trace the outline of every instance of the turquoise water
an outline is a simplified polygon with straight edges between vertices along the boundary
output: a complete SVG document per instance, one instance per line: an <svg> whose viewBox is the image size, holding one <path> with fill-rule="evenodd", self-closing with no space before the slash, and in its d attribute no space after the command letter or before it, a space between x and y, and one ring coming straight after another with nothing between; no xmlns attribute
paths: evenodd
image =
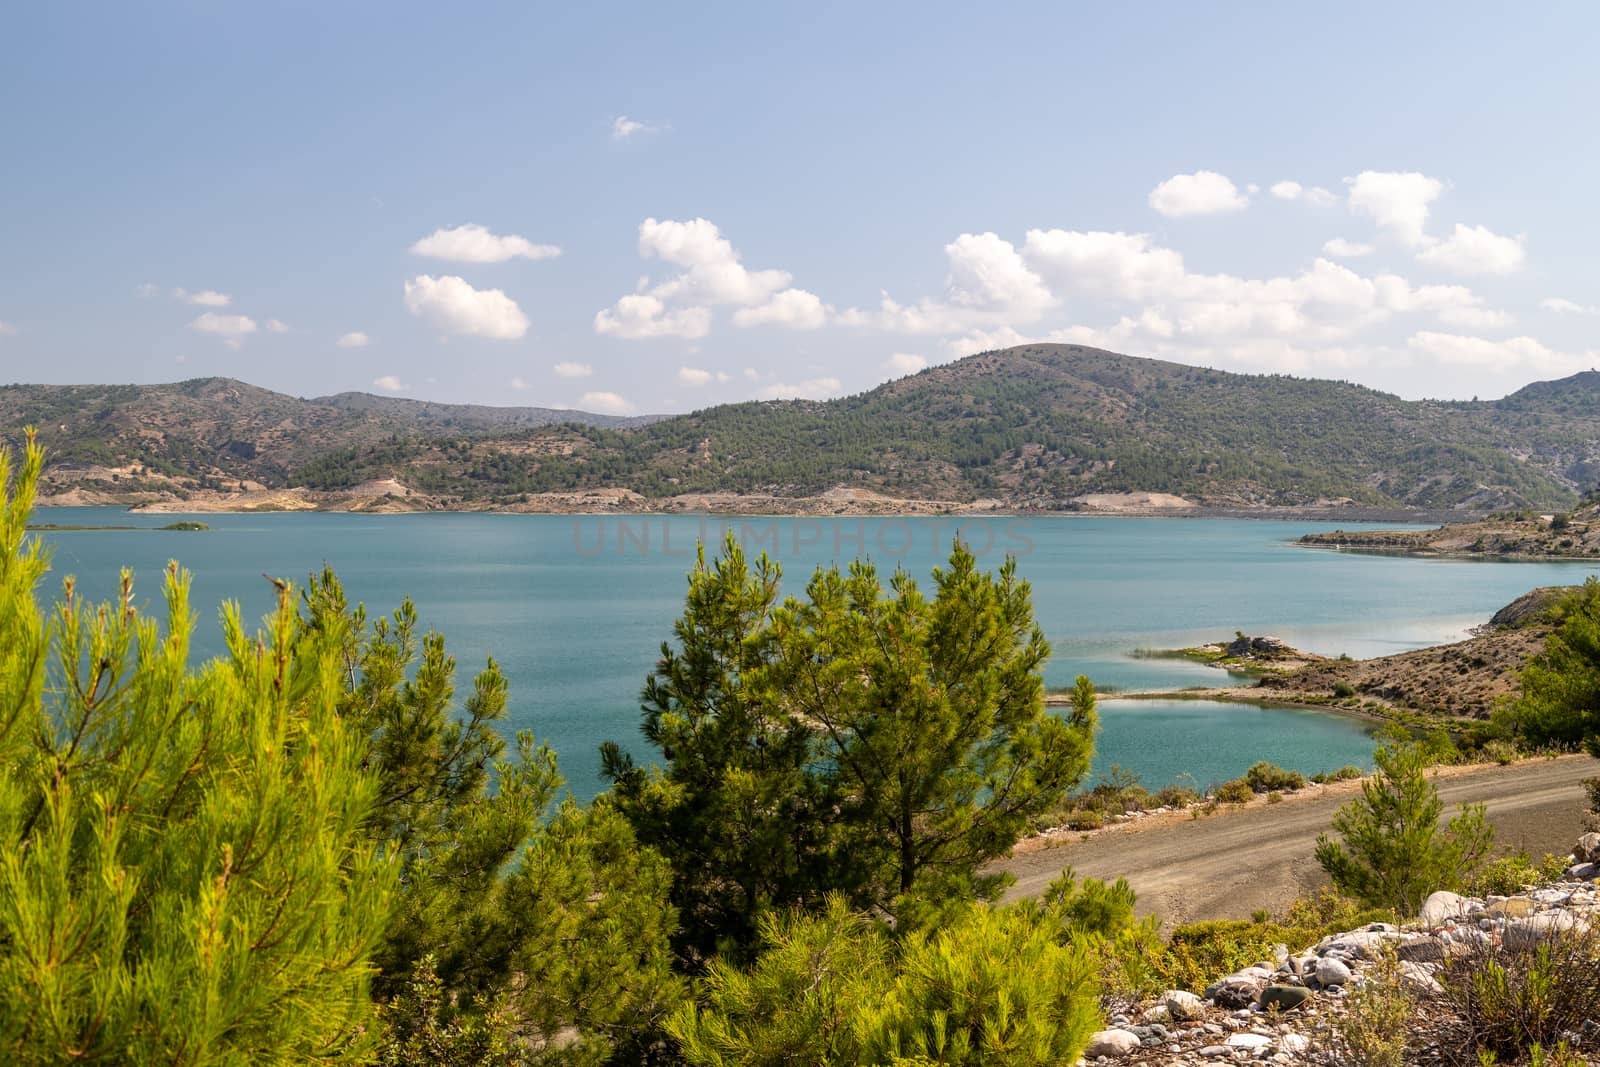
<svg viewBox="0 0 1600 1067"><path fill-rule="evenodd" d="M799 593L813 566L869 555L886 571L900 563L921 578L944 557L958 527L955 519L750 519L453 514L359 515L269 513L197 516L211 531L60 531L40 534L54 547L54 580L72 573L89 596L109 597L124 564L137 572L136 600L157 607L161 567L172 557L194 572L194 603L208 617L225 597L240 600L250 618L269 611L273 597L263 574L299 579L326 561L338 571L352 598L385 612L410 593L425 624L443 631L465 676L492 653L512 685L511 727L529 728L556 747L573 792L584 798L599 790L597 746L615 738L640 756L637 693L680 609L696 538L719 539L726 523L751 547L762 547L783 564L787 589ZM1373 556L1300 548L1292 540L1332 524L1268 521L1061 518L965 520L958 529L986 565L997 566L1009 550L1034 588L1036 612L1054 650L1045 678L1055 687L1084 672L1102 686L1141 690L1222 683L1226 675L1187 661L1134 659L1135 649L1182 647L1234 633L1273 634L1310 651L1366 657L1456 639L1522 592L1539 585L1578 582L1597 568L1582 563L1498 563ZM1332 715L1209 703L1105 701L1096 767L1119 763L1159 787L1186 770L1202 785L1237 775L1259 757L1308 772L1365 760L1372 746L1359 723ZM77 508L39 510L40 523L162 525L184 517ZM198 652L217 653L220 635L212 623L195 635Z"/></svg>

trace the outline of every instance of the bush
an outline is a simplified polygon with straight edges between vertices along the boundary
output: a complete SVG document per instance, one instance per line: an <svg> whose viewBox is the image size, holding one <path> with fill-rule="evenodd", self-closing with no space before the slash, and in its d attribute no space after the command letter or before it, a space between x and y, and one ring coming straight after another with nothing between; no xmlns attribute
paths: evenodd
<svg viewBox="0 0 1600 1067"><path fill-rule="evenodd" d="M1490 863L1467 886L1468 894L1474 896L1498 895L1509 896L1518 893L1531 886L1543 885L1559 880L1565 872L1566 860L1548 853L1538 864L1534 864L1526 853L1518 853Z"/></svg>
<svg viewBox="0 0 1600 1067"><path fill-rule="evenodd" d="M1156 794L1156 800L1160 806L1177 808L1186 807L1197 802L1201 799L1201 794L1196 790L1186 785L1172 785L1164 788Z"/></svg>
<svg viewBox="0 0 1600 1067"><path fill-rule="evenodd" d="M1570 1033L1582 1033L1591 1021L1600 1018L1600 940L1593 931L1572 929L1554 932L1534 945L1514 947L1476 944L1468 954L1447 960L1436 976L1444 990L1442 999L1448 1010L1443 1045L1457 1048L1481 1062L1485 1054L1503 1062L1517 1062L1536 1048L1556 1049Z"/></svg>
<svg viewBox="0 0 1600 1067"><path fill-rule="evenodd" d="M1243 780L1252 791L1259 793L1287 790L1291 791L1302 788L1306 785L1306 778L1298 772L1286 770L1267 761L1260 761L1250 767Z"/></svg>
<svg viewBox="0 0 1600 1067"><path fill-rule="evenodd" d="M667 1023L686 1063L697 1065L822 1063L845 1064L906 1062L921 1057L949 1065L1060 1063L1075 1062L1099 1020L1092 959L1083 943L1060 943L1050 910L1031 903L1002 908L963 904L943 929L913 933L896 945L877 926L834 897L820 916L793 912L769 916L761 922L762 953L747 972L716 961L701 988L701 1006L686 1005Z"/></svg>
<svg viewBox="0 0 1600 1067"><path fill-rule="evenodd" d="M1503 766L1516 761L1520 754L1515 744L1505 740L1490 740L1479 749L1479 755L1484 761L1496 763Z"/></svg>
<svg viewBox="0 0 1600 1067"><path fill-rule="evenodd" d="M1246 803L1254 797L1254 791L1246 781L1238 779L1223 783L1215 789L1214 794L1215 798L1224 803Z"/></svg>
<svg viewBox="0 0 1600 1067"><path fill-rule="evenodd" d="M1353 686L1346 682L1341 681L1335 684L1332 691L1335 698L1340 699L1347 699L1357 696L1357 691Z"/></svg>
<svg viewBox="0 0 1600 1067"><path fill-rule="evenodd" d="M1347 1000L1345 1013L1334 1017L1332 1049L1338 1062L1349 1067L1404 1067L1407 1037L1412 1006L1411 998L1403 987L1398 960L1391 950L1379 955L1364 976L1363 982L1352 990Z"/></svg>

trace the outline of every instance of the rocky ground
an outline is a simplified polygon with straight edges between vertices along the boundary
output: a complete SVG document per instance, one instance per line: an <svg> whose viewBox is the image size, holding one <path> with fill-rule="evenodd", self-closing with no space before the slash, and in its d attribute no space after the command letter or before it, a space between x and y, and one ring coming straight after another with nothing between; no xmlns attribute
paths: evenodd
<svg viewBox="0 0 1600 1067"><path fill-rule="evenodd" d="M1586 834L1579 842L1563 881L1506 897L1467 898L1443 891L1429 897L1416 922L1403 927L1379 923L1331 936L1299 953L1281 945L1273 958L1222 977L1200 992L1172 990L1132 1011L1111 1018L1111 1027L1094 1035L1082 1062L1147 1067L1253 1062L1287 1065L1337 1064L1333 1034L1341 1016L1347 1013L1350 992L1368 979L1379 955L1391 949L1398 960L1399 978L1420 1008L1405 1062L1423 1064L1450 1061L1436 1046L1428 1022L1443 990L1437 978L1446 961L1490 946L1531 947L1560 932L1581 933L1600 927L1600 834ZM1600 1063L1600 1020L1592 1019L1567 1037L1569 1046L1592 1063Z"/></svg>

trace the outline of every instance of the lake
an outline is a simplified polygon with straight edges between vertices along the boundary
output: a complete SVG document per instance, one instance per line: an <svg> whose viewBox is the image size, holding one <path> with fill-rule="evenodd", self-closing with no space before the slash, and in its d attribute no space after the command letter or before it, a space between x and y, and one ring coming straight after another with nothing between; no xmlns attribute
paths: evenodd
<svg viewBox="0 0 1600 1067"><path fill-rule="evenodd" d="M1101 687L1141 690L1224 684L1226 674L1188 661L1134 658L1137 649L1186 647L1235 633L1272 634L1309 651L1367 657L1454 640L1532 586L1579 582L1598 569L1589 563L1505 563L1374 556L1297 547L1293 539L1334 524L1255 520L1048 517L1032 518L781 519L680 516L560 516L461 514L354 515L313 513L203 514L207 533L154 530L186 516L132 514L112 508L42 508L35 523L140 526L148 530L43 532L55 555L44 595L55 596L62 575L76 575L83 593L102 599L113 594L122 565L136 571L136 600L147 613L158 607L161 568L174 557L194 573L193 604L205 620L225 598L238 599L251 619L270 610L273 593L263 574L300 580L327 561L338 572L352 600L386 612L409 593L424 624L442 631L462 673L460 691L487 654L497 658L511 682L511 729L529 728L558 751L570 788L582 799L599 791L597 746L609 738L648 758L638 731L638 692L679 612L697 539L719 542L725 527L783 564L786 590L799 594L814 566L869 555L885 573L900 564L925 582L958 533L991 568L1010 552L1033 587L1036 613L1054 651L1044 675L1053 688L1086 673ZM1360 721L1329 714L1212 702L1106 700L1095 768L1122 765L1155 789L1188 772L1201 786L1235 776L1262 757L1306 773L1369 761L1372 743ZM220 652L220 634L213 620L196 633L195 648L202 656Z"/></svg>

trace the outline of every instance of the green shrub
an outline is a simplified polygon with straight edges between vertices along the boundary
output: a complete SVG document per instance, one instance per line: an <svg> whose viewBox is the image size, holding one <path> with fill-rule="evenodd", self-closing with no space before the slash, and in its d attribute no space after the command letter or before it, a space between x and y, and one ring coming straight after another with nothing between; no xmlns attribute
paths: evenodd
<svg viewBox="0 0 1600 1067"><path fill-rule="evenodd" d="M1357 780L1366 776L1366 771L1355 765L1346 765L1329 774L1329 781Z"/></svg>
<svg viewBox="0 0 1600 1067"><path fill-rule="evenodd" d="M1535 1049L1556 1049L1569 1033L1582 1032L1590 1021L1600 1017L1600 941L1591 930L1567 930L1554 932L1531 946L1474 945L1469 953L1446 961L1437 975L1449 1013L1442 1036L1450 1044L1515 1064Z"/></svg>
<svg viewBox="0 0 1600 1067"><path fill-rule="evenodd" d="M1286 770L1267 761L1260 761L1250 767L1243 780L1252 791L1259 793L1283 790L1294 790L1302 788L1306 785L1306 778L1298 772Z"/></svg>
<svg viewBox="0 0 1600 1067"><path fill-rule="evenodd" d="M1283 800L1283 793L1276 791L1272 791L1266 794L1266 802L1269 804L1281 803Z"/></svg>
<svg viewBox="0 0 1600 1067"><path fill-rule="evenodd" d="M1346 682L1340 681L1335 684L1332 691L1335 698L1342 699L1347 699L1357 696L1357 691L1353 686Z"/></svg>
<svg viewBox="0 0 1600 1067"><path fill-rule="evenodd" d="M1515 744L1509 741L1496 739L1485 743L1479 750L1479 755L1484 761L1496 763L1503 766L1516 761L1520 754Z"/></svg>
<svg viewBox="0 0 1600 1067"><path fill-rule="evenodd" d="M1332 1046L1338 1062L1349 1067L1404 1067L1412 1001L1403 985L1398 961L1393 951L1384 951L1368 968L1361 983L1352 990L1346 1001L1344 1014L1334 1016Z"/></svg>
<svg viewBox="0 0 1600 1067"><path fill-rule="evenodd" d="M1156 797L1159 806L1179 808L1186 807L1199 801L1202 795L1196 790L1186 785L1170 785L1157 792Z"/></svg>
<svg viewBox="0 0 1600 1067"><path fill-rule="evenodd" d="M1525 852L1505 857L1487 865L1467 886L1468 894L1474 896L1496 895L1507 896L1518 893L1531 886L1544 885L1560 879L1566 868L1566 860L1549 853L1536 865Z"/></svg>
<svg viewBox="0 0 1600 1067"><path fill-rule="evenodd" d="M912 933L897 945L878 927L835 896L822 914L784 913L762 920L762 952L748 971L715 961L700 989L700 1004L682 1007L666 1025L690 1065L871 1064L925 1060L945 1065L1071 1063L1077 1058L1100 1019L1093 958L1081 939L1063 944L1050 910L1032 902L1008 907L962 904L945 927Z"/></svg>
<svg viewBox="0 0 1600 1067"><path fill-rule="evenodd" d="M1215 798L1224 803L1245 803L1254 797L1254 790L1242 778L1222 783L1215 789L1214 794Z"/></svg>
<svg viewBox="0 0 1600 1067"><path fill-rule="evenodd" d="M1440 817L1444 809L1436 788L1426 777L1426 752L1415 744L1382 745L1374 754L1379 773L1363 783L1360 796L1336 812L1332 825L1341 840L1321 834L1314 854L1337 888L1369 904L1391 907L1408 916L1415 914L1428 894L1441 889L1454 889L1472 877L1492 846L1493 828L1487 824L1483 804L1465 806L1441 833Z"/></svg>

